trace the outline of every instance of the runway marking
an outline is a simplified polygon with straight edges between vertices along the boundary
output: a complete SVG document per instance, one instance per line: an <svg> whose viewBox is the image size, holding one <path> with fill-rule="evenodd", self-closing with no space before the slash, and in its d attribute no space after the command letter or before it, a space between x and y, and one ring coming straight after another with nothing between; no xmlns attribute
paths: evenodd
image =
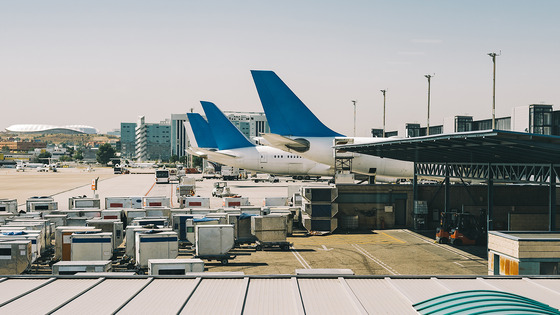
<svg viewBox="0 0 560 315"><path fill-rule="evenodd" d="M400 275L400 274L388 265L383 262L379 259L375 257L358 245L356 244L352 244L353 247L365 256L376 263L383 268L393 275Z"/></svg>
<svg viewBox="0 0 560 315"><path fill-rule="evenodd" d="M397 238L387 234L388 233L383 232L380 234L382 234L397 241L401 243L406 243L406 241L401 240Z"/></svg>
<svg viewBox="0 0 560 315"><path fill-rule="evenodd" d="M145 195L146 197L148 195L155 185L157 183L154 182L148 191Z"/></svg>
<svg viewBox="0 0 560 315"><path fill-rule="evenodd" d="M290 249L293 254L300 263L304 268L305 269L312 269L311 267L305 260L297 250L292 246L291 245Z"/></svg>

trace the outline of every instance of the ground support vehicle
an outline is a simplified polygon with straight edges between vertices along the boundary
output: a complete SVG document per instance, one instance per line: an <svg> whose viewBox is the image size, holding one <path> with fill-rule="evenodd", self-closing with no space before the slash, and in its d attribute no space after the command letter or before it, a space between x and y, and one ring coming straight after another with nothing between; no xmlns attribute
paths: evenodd
<svg viewBox="0 0 560 315"><path fill-rule="evenodd" d="M255 249L258 251L264 250L262 249L267 248L279 247L281 250L288 251L293 244L294 243L286 242L288 241L282 242L268 242L258 241L258 239L255 243Z"/></svg>
<svg viewBox="0 0 560 315"><path fill-rule="evenodd" d="M236 258L236 255L227 254L223 254L221 255L198 255L193 257L196 258L197 258L210 261L214 261L212 260L218 261L223 265L227 265L229 262L229 260L232 260Z"/></svg>

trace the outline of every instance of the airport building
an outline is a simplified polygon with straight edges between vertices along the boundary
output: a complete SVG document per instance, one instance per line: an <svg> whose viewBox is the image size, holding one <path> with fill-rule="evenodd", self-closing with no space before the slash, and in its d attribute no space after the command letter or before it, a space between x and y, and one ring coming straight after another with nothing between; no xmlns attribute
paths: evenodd
<svg viewBox="0 0 560 315"><path fill-rule="evenodd" d="M135 147L137 161L156 160L167 160L170 158L171 134L171 125L169 120L166 120L159 123L145 123L145 116L140 116L136 125L135 134L136 138Z"/></svg>
<svg viewBox="0 0 560 315"><path fill-rule="evenodd" d="M7 127L6 130L9 132L15 133L30 134L97 134L98 130L94 127L82 125L70 125L60 126L37 124L18 124Z"/></svg>
<svg viewBox="0 0 560 315"><path fill-rule="evenodd" d="M24 151L25 152L36 149L43 149L47 147L47 145L45 142L23 141L3 141L1 142L0 143L0 147L1 149L8 148L10 152L11 151L15 151L20 152Z"/></svg>
<svg viewBox="0 0 560 315"><path fill-rule="evenodd" d="M186 150L188 146L188 139L186 131L184 124L188 119L186 114L171 114L171 155L175 155L181 157L186 155Z"/></svg>
<svg viewBox="0 0 560 315"><path fill-rule="evenodd" d="M136 155L136 123L128 123L122 122L121 125L120 135L121 147L121 153L123 158L134 158Z"/></svg>
<svg viewBox="0 0 560 315"><path fill-rule="evenodd" d="M224 113L228 118L248 139L253 140L254 137L259 137L263 133L269 133L270 130L267 119L264 113L260 112L238 112L224 111Z"/></svg>

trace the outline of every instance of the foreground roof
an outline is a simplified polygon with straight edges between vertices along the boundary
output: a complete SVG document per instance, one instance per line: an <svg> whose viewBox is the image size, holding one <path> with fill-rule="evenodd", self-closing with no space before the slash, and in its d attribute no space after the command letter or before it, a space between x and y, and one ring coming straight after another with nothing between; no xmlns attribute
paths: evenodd
<svg viewBox="0 0 560 315"><path fill-rule="evenodd" d="M386 141L373 143L337 146L337 148L359 153L406 161L417 162L484 163L558 163L560 159L560 137L520 132L493 130L477 131L409 138L390 139Z"/></svg>
<svg viewBox="0 0 560 315"><path fill-rule="evenodd" d="M394 276L390 277L338 276L292 276L288 275L266 276L153 276L94 276L11 276L0 279L0 313L38 314L60 311L65 313L88 314L122 313L126 314L151 313L166 314L170 313L211 314L348 314L418 314L413 305L427 301L433 307L435 300L429 299L439 298L443 302L453 301L445 296L451 293L472 290L498 291L531 299L555 309L560 308L560 277L462 277L424 276L418 277Z"/></svg>
<svg viewBox="0 0 560 315"><path fill-rule="evenodd" d="M97 134L98 130L94 127L83 125L70 125L60 126L37 124L15 124L17 125L12 125L6 128L6 130L11 132L18 133L49 133L84 134Z"/></svg>

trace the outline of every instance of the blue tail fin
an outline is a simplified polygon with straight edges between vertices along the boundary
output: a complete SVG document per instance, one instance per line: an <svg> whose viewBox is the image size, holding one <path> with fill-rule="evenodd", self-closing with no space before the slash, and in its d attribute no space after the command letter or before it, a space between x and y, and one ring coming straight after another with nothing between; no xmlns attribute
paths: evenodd
<svg viewBox="0 0 560 315"><path fill-rule="evenodd" d="M269 71L251 70L252 75L264 110L272 133L288 136L327 137L343 136L324 125L273 71Z"/></svg>
<svg viewBox="0 0 560 315"><path fill-rule="evenodd" d="M216 148L218 147L211 131L208 123L200 114L196 113L187 113L187 116L198 147L203 148Z"/></svg>
<svg viewBox="0 0 560 315"><path fill-rule="evenodd" d="M210 102L201 101L202 106L206 115L213 135L219 150L224 150L247 147L255 146L255 144L251 143L231 122L220 110L216 105Z"/></svg>

